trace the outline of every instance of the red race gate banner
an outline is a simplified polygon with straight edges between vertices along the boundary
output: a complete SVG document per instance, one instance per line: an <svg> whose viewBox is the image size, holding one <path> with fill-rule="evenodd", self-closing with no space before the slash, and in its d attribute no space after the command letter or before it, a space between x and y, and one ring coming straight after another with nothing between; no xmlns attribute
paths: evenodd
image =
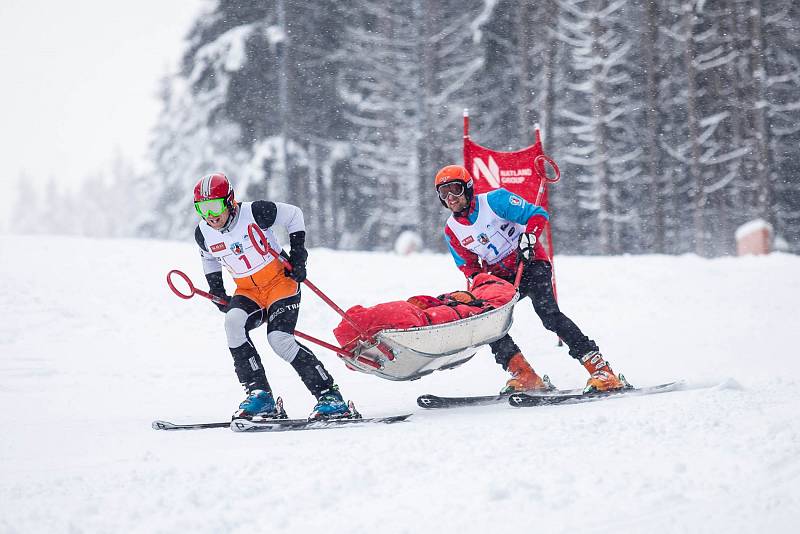
<svg viewBox="0 0 800 534"><path fill-rule="evenodd" d="M549 212L549 205L547 191L547 183L557 181L560 177L557 165L544 154L538 124L535 129L535 144L517 151L509 152L491 150L472 141L469 136L469 113L465 110L464 117L464 165L470 172L474 180L474 186L476 194L487 192L501 187L514 193L533 203L542 207ZM546 228L544 244L551 262L553 257L552 237L549 223ZM555 177L551 178L547 176L546 164L555 171Z"/></svg>

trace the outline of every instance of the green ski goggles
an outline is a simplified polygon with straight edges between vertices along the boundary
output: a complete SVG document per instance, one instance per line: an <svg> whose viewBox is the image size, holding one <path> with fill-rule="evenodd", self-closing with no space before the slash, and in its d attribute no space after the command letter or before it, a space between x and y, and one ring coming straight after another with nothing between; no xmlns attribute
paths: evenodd
<svg viewBox="0 0 800 534"><path fill-rule="evenodd" d="M227 208L224 198L218 198L214 199L211 199L199 201L194 203L196 210L200 216L205 219L209 217L218 217L224 213Z"/></svg>

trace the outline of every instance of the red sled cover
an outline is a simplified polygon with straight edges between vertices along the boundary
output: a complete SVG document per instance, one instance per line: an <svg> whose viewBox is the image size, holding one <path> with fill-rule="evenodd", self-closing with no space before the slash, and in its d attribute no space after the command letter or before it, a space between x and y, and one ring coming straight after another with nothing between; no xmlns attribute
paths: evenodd
<svg viewBox="0 0 800 534"><path fill-rule="evenodd" d="M479 314L490 309L498 308L511 301L516 292L514 286L508 282L487 273L480 273L474 279L470 292L456 291L435 297L424 295L414 296L405 301L395 301L368 307L357 305L346 311L346 316L370 336L387 329L403 329L436 324L443 324ZM334 330L334 335L341 346L347 350L352 350L359 338L359 332L344 318Z"/></svg>
<svg viewBox="0 0 800 534"><path fill-rule="evenodd" d="M491 308L483 305L475 306L467 304L449 304L445 305L441 305L429 308L424 311L431 324L438 324L447 323L479 314Z"/></svg>
<svg viewBox="0 0 800 534"><path fill-rule="evenodd" d="M428 320L423 310L406 301L394 301L375 305L367 308L357 305L352 307L346 311L346 316L355 323L364 331L371 336L382 330L389 329L402 329L423 326L429 324ZM359 337L359 332L347 321L343 319L334 330L334 335L341 346L347 350L351 350L355 345Z"/></svg>
<svg viewBox="0 0 800 534"><path fill-rule="evenodd" d="M511 301L517 291L512 284L488 273L480 273L474 277L470 291L477 298L487 302L493 308L498 308Z"/></svg>

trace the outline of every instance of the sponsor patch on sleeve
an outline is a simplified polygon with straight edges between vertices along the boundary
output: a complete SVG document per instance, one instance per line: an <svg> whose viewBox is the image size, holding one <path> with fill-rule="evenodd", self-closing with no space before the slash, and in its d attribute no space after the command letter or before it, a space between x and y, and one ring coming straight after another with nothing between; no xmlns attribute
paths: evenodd
<svg viewBox="0 0 800 534"><path fill-rule="evenodd" d="M509 200L510 204L516 206L520 206L522 202L521 198L515 195L510 195Z"/></svg>

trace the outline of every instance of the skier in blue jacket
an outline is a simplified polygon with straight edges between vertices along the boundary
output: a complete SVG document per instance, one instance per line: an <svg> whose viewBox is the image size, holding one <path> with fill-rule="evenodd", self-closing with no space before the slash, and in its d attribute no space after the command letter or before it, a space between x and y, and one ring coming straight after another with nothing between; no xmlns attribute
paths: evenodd
<svg viewBox="0 0 800 534"><path fill-rule="evenodd" d="M452 212L445 226L445 238L457 266L468 279L485 270L510 282L514 282L518 261L525 263L519 290L522 298L529 297L545 328L554 332L568 345L570 355L581 363L590 374L585 391L606 391L625 387L624 380L617 376L603 357L596 343L585 335L559 308L552 287L552 265L539 239L549 216L545 210L502 188L478 195L473 195L473 180L466 168L450 164L439 171L435 179L435 186L441 203ZM509 334L490 345L497 362L513 376L500 393L552 389L552 385L535 372Z"/></svg>

